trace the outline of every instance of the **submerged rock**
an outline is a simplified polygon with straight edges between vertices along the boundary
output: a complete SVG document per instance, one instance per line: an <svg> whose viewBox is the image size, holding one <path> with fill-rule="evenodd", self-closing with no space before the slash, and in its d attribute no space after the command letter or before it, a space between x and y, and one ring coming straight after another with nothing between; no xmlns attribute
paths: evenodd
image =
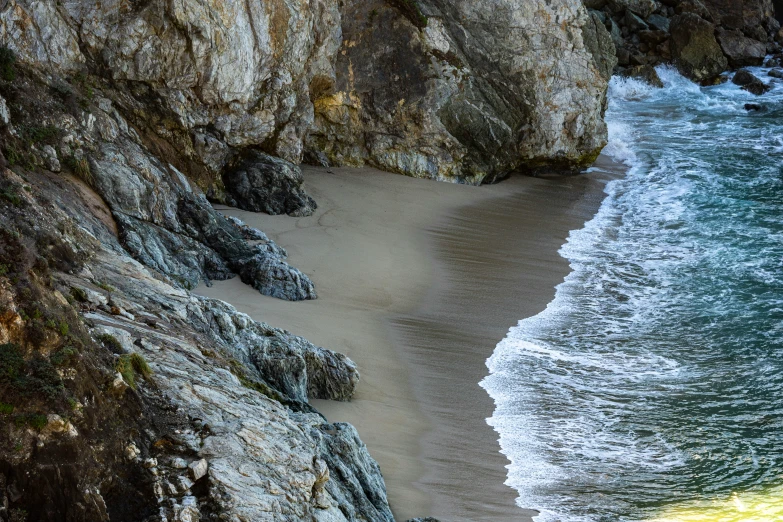
<svg viewBox="0 0 783 522"><path fill-rule="evenodd" d="M223 174L223 182L229 195L225 203L246 210L266 213L271 215L286 214L293 216L310 216L317 207L315 202L303 189L303 177L300 168L287 161L256 151L252 151L240 161L236 167L230 168Z"/></svg>
<svg viewBox="0 0 783 522"><path fill-rule="evenodd" d="M742 89L757 95L761 95L767 92L771 89L770 85L766 84L746 69L739 69L732 79L732 82L737 85L741 86Z"/></svg>
<svg viewBox="0 0 783 522"><path fill-rule="evenodd" d="M664 85L655 68L648 65L638 66L625 68L621 71L621 75L625 77L635 78L643 81L654 87L662 88Z"/></svg>

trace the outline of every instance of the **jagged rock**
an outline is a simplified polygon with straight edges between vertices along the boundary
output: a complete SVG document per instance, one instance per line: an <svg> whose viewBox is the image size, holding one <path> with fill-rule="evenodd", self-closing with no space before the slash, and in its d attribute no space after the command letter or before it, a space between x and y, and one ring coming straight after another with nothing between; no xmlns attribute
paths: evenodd
<svg viewBox="0 0 783 522"><path fill-rule="evenodd" d="M730 29L738 29L744 31L751 29L759 28L766 19L774 16L774 9L772 4L772 0L702 0L704 4L709 10L713 18L718 25ZM766 40L766 34L762 31L761 39Z"/></svg>
<svg viewBox="0 0 783 522"><path fill-rule="evenodd" d="M768 75L775 78L782 79L783 79L783 69L780 68L776 68L769 71Z"/></svg>
<svg viewBox="0 0 783 522"><path fill-rule="evenodd" d="M652 14L658 7L655 0L608 0L609 5L613 11L617 12L628 11L632 12L644 18L646 18Z"/></svg>
<svg viewBox="0 0 783 522"><path fill-rule="evenodd" d="M741 86L742 89L757 95L761 95L767 92L771 89L770 85L766 84L746 69L741 69L736 72L731 81L735 84Z"/></svg>
<svg viewBox="0 0 783 522"><path fill-rule="evenodd" d="M307 150L323 151L332 165L369 165L410 175L475 184L488 181L516 169L552 165L571 169L591 162L605 143L606 129L601 120L607 86L594 57L587 51L582 30L589 20L581 2L567 1L554 3L541 0L511 0L498 6L470 0L447 2L428 0L417 2L427 26L420 28L383 0L348 0L342 9L352 15L342 17L343 46L337 55L337 84L322 84L315 100L315 123L307 142ZM558 19L560 24L540 24L541 19ZM577 90L570 87L575 81L584 87Z"/></svg>
<svg viewBox="0 0 783 522"><path fill-rule="evenodd" d="M228 169L223 175L223 181L229 196L226 202L231 205L247 211L262 212L274 215L285 214L292 216L310 216L317 207L315 201L305 193L302 187L303 177L299 167L281 159L253 150L235 167Z"/></svg>
<svg viewBox="0 0 783 522"><path fill-rule="evenodd" d="M744 109L749 112L757 112L762 110L763 108L761 105L753 103L748 103L744 105Z"/></svg>
<svg viewBox="0 0 783 522"><path fill-rule="evenodd" d="M198 481L207 474L208 468L208 462L204 459L203 459L190 463L188 467L191 473L191 477L193 481Z"/></svg>
<svg viewBox="0 0 783 522"><path fill-rule="evenodd" d="M634 32L644 31L649 30L649 27L645 21L637 15L631 11L627 9L623 20L625 25L629 31Z"/></svg>
<svg viewBox="0 0 783 522"><path fill-rule="evenodd" d="M715 37L715 26L694 13L684 13L673 17L671 24L671 53L679 70L686 76L696 81L707 81L717 76L726 69L728 63Z"/></svg>
<svg viewBox="0 0 783 522"><path fill-rule="evenodd" d="M649 65L645 65L641 66L635 66L624 69L620 74L625 77L637 78L655 87L662 88L664 85L655 68Z"/></svg>
<svg viewBox="0 0 783 522"><path fill-rule="evenodd" d="M723 52L728 59L730 66L735 67L761 65L766 55L766 44L753 39L745 37L739 30L726 30L719 27L716 32L717 38Z"/></svg>
<svg viewBox="0 0 783 522"><path fill-rule="evenodd" d="M709 22L714 22L711 12L701 0L684 0L676 6L675 12L678 15L690 13L698 16Z"/></svg>
<svg viewBox="0 0 783 522"><path fill-rule="evenodd" d="M10 124L11 119L9 110L5 99L0 95L0 124L5 125Z"/></svg>
<svg viewBox="0 0 783 522"><path fill-rule="evenodd" d="M611 35L605 26L598 12L594 11L589 11L590 21L585 26L583 30L583 34L585 45L593 57L596 64L602 76L606 79L610 79L613 71L617 64L616 51Z"/></svg>
<svg viewBox="0 0 783 522"><path fill-rule="evenodd" d="M379 468L376 462L370 458L354 427L348 424L338 423L336 424L322 424L310 429L310 435L316 440L321 459L326 462L333 476L351 476L353 480L343 482L343 488L335 481L327 481L325 489L332 497L340 503L343 512L349 520L367 520L383 522L394 522L394 518L389 508Z"/></svg>
<svg viewBox="0 0 783 522"><path fill-rule="evenodd" d="M651 14L646 20L650 27L656 30L661 31L668 33L670 29L670 19L658 14Z"/></svg>

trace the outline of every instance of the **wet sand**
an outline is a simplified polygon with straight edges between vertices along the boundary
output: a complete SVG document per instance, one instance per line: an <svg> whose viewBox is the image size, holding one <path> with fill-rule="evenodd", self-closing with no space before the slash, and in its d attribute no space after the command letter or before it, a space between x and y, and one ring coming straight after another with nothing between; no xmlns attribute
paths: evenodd
<svg viewBox="0 0 783 522"><path fill-rule="evenodd" d="M516 492L505 485L507 460L499 453L498 436L485 422L495 408L491 399L478 384L487 372L485 361L508 330L521 319L539 313L554 296L554 288L568 273L568 265L557 253L571 229L577 229L598 210L607 178L617 174L618 168L605 161L600 165L614 172L553 179L514 177L496 186L470 187L409 178L368 169L304 169L307 189L320 206L312 217L269 216L229 209L225 211L261 229L288 251L289 261L315 280L319 300L292 304L263 296L234 279L198 291L224 300L257 319L291 331L325 347L348 354L358 365L363 378L351 403L313 401L329 420L354 423L384 473L391 505L398 521L417 516L433 516L445 521L528 521L533 513L516 507Z"/></svg>

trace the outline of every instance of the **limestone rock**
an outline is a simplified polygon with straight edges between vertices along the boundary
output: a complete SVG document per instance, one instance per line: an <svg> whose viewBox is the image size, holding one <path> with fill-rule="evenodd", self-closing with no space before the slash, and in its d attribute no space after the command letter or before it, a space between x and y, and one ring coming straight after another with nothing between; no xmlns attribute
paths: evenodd
<svg viewBox="0 0 783 522"><path fill-rule="evenodd" d="M228 169L223 175L223 182L229 195L225 203L245 210L268 213L272 215L285 214L292 216L307 216L312 214L316 207L315 201L305 193L302 187L303 177L300 168L288 162L257 151L252 151L235 167Z"/></svg>
<svg viewBox="0 0 783 522"><path fill-rule="evenodd" d="M684 13L673 17L671 25L671 49L672 55L679 70L686 76L696 81L706 81L715 77L727 68L728 63L715 37L715 26L693 13Z"/></svg>
<svg viewBox="0 0 783 522"><path fill-rule="evenodd" d="M717 38L723 52L728 59L729 63L732 67L737 67L761 65L766 55L766 44L753 39L745 37L739 30L727 30L720 28L717 31Z"/></svg>
<svg viewBox="0 0 783 522"><path fill-rule="evenodd" d="M709 10L716 23L721 26L730 29L737 29L744 32L761 26L766 20L774 16L774 9L772 0L701 0ZM762 38L766 39L762 32Z"/></svg>
<svg viewBox="0 0 783 522"><path fill-rule="evenodd" d="M342 18L343 45L337 56L337 80L335 85L325 85L315 98L315 123L307 142L307 150L324 151L330 164L369 165L408 175L478 184L522 167L529 169L550 165L568 168L590 163L606 142L606 131L602 118L607 84L595 59L586 48L583 32L586 25L595 26L579 1L511 0L498 5L466 0L451 2L428 0L417 2L428 23L421 30L383 0L346 0L343 10L352 14ZM559 20L558 24L541 23L545 20Z"/></svg>
<svg viewBox="0 0 783 522"><path fill-rule="evenodd" d="M616 52L612 36L605 26L597 11L589 11L590 21L585 26L583 30L584 41L587 48L591 54L602 76L608 80L611 78L613 71L617 64Z"/></svg>
<svg viewBox="0 0 783 522"><path fill-rule="evenodd" d="M191 477L193 481L198 481L207 474L208 468L208 464L205 458L200 460L189 463L188 467L191 473Z"/></svg>

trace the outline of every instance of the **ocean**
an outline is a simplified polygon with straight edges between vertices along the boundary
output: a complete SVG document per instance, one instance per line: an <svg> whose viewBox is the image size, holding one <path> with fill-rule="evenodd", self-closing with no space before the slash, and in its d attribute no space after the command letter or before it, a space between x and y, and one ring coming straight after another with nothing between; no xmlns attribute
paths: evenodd
<svg viewBox="0 0 783 522"><path fill-rule="evenodd" d="M629 166L626 177L610 182L600 212L580 230L572 232L560 252L573 268L544 312L513 327L487 362L490 374L482 383L497 405L490 423L499 434L502 450L510 461L507 484L519 492L518 505L542 511L538 521L783 521L783 82L767 77L767 69L751 69L775 87L759 98L730 83L704 88L661 66L658 71L666 87L657 90L635 80L612 79L607 116L611 140L604 153ZM761 104L761 111L747 112L745 103Z"/></svg>

